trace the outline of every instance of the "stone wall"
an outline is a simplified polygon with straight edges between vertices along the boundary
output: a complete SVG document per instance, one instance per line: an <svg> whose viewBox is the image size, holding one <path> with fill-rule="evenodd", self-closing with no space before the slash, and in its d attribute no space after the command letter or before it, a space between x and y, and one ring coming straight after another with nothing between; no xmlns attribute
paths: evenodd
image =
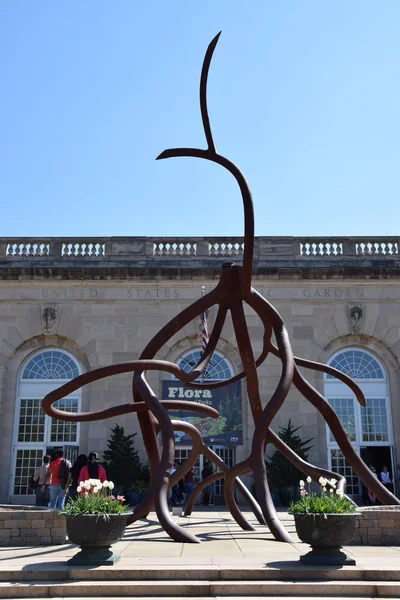
<svg viewBox="0 0 400 600"><path fill-rule="evenodd" d="M55 545L64 544L66 540L66 529L65 518L58 513L58 511L40 507L0 505L0 547L9 546Z"/></svg>
<svg viewBox="0 0 400 600"><path fill-rule="evenodd" d="M400 545L400 506L377 506L373 507L359 508L360 516L356 525L356 536L351 544L370 545L379 545L396 546Z"/></svg>
<svg viewBox="0 0 400 600"><path fill-rule="evenodd" d="M83 372L113 364L136 360L156 333L172 318L201 296L202 285L207 293L216 286L220 264L229 259L240 262L242 255L236 239L181 239L132 238L27 240L2 238L0 242L0 441L0 503L35 503L34 495L25 495L14 485L16 457L20 445L15 434L23 364L45 348L69 352ZM337 350L356 347L374 354L387 371L393 433L389 440L396 454L400 456L400 256L398 243L389 239L256 238L253 285L282 314L296 355L309 360L327 362ZM325 421L315 408L293 386L273 423L274 430L285 427L290 417L295 427L301 426L301 438L314 438L308 460L323 467L328 467L327 432ZM88 412L132 402L132 375L119 374L109 378L93 382L82 389L81 410ZM187 351L201 347L199 320L194 318L158 352L158 358L175 362ZM115 420L79 424L79 453L104 452ZM281 374L281 362L271 355L258 369L260 393L264 407L274 392ZM237 374L243 369L232 322L228 316L218 348ZM254 430L253 418L242 382L243 444L236 447L236 463L248 457ZM131 413L117 418L127 434L137 433L135 443L143 463L147 461L137 416ZM258 356L263 347L263 330L253 310L244 306L254 353ZM149 382L156 394L160 395L163 380L171 377L163 372L149 372ZM321 394L325 383L322 373L307 370L307 379ZM212 307L207 317L210 332L215 324L218 307ZM24 457L30 475L37 464ZM44 451L51 442L44 440L35 446ZM362 319L354 319L354 308L362 311ZM245 476L244 481L251 488L252 476ZM35 398L46 395L41 391Z"/></svg>

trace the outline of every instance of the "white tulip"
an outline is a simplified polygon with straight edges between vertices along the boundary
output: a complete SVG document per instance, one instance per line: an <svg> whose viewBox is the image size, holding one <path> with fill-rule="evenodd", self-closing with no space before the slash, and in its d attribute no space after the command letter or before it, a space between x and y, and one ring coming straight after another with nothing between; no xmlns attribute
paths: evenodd
<svg viewBox="0 0 400 600"><path fill-rule="evenodd" d="M109 481L108 484L109 489L112 490L114 489L114 483L111 481Z"/></svg>
<svg viewBox="0 0 400 600"><path fill-rule="evenodd" d="M96 494L98 493L99 489L96 485L93 489L93 493Z"/></svg>
<svg viewBox="0 0 400 600"><path fill-rule="evenodd" d="M320 485L324 488L325 486L326 488L327 483L327 479L323 477L320 477L319 480Z"/></svg>
<svg viewBox="0 0 400 600"><path fill-rule="evenodd" d="M106 480L103 482L103 486L104 488L108 488L109 486L109 484L108 480Z"/></svg>
<svg viewBox="0 0 400 600"><path fill-rule="evenodd" d="M342 493L340 489L336 489L336 495L341 496L342 496Z"/></svg>
<svg viewBox="0 0 400 600"><path fill-rule="evenodd" d="M306 480L308 484L309 482L309 485L312 481L312 479L309 475Z"/></svg>
<svg viewBox="0 0 400 600"><path fill-rule="evenodd" d="M101 490L103 486L103 485L100 480L99 482L98 480L97 487L100 491Z"/></svg>
<svg viewBox="0 0 400 600"><path fill-rule="evenodd" d="M84 485L85 489L88 491L90 491L91 487L91 485L89 481L86 481Z"/></svg>
<svg viewBox="0 0 400 600"><path fill-rule="evenodd" d="M329 481L332 487L336 488L336 486L337 480L333 478Z"/></svg>
<svg viewBox="0 0 400 600"><path fill-rule="evenodd" d="M333 495L334 491L331 487L330 492L331 495L332 493Z"/></svg>
<svg viewBox="0 0 400 600"><path fill-rule="evenodd" d="M300 486L300 488L304 488L305 484L304 480L300 480L299 484Z"/></svg>
<svg viewBox="0 0 400 600"><path fill-rule="evenodd" d="M322 488L324 493L326 493L327 489L328 488L324 487Z"/></svg>
<svg viewBox="0 0 400 600"><path fill-rule="evenodd" d="M80 493L82 490L81 486L78 486L77 488L77 492Z"/></svg>

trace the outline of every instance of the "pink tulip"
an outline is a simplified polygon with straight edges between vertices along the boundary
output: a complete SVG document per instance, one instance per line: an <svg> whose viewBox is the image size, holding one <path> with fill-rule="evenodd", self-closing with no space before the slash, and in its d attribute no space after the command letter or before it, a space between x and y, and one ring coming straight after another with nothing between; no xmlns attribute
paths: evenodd
<svg viewBox="0 0 400 600"><path fill-rule="evenodd" d="M110 499L114 500L115 498L115 496L114 495L110 495Z"/></svg>
<svg viewBox="0 0 400 600"><path fill-rule="evenodd" d="M300 493L302 496L307 495L308 495L308 492L304 489L303 488L300 492Z"/></svg>
<svg viewBox="0 0 400 600"><path fill-rule="evenodd" d="M118 500L122 502L125 501L125 497L120 495L118 495L117 497L117 501Z"/></svg>

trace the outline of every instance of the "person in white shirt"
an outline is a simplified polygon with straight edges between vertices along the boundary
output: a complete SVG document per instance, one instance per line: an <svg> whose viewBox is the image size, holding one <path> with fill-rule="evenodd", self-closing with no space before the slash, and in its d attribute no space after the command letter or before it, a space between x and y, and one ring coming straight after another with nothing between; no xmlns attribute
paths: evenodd
<svg viewBox="0 0 400 600"><path fill-rule="evenodd" d="M43 458L43 462L42 466L37 469L34 475L34 481L38 482L35 490L36 498L36 506L48 506L50 498L50 491L49 493L51 473L49 469L50 457L46 455Z"/></svg>
<svg viewBox="0 0 400 600"><path fill-rule="evenodd" d="M382 484L391 492L393 492L393 486L389 471L388 470L386 465L382 465L382 470L380 476Z"/></svg>

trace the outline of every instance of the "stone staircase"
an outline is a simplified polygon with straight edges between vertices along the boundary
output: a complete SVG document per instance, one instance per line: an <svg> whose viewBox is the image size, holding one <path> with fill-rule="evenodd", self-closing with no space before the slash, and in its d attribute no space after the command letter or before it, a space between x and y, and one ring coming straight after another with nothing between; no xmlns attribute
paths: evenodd
<svg viewBox="0 0 400 600"><path fill-rule="evenodd" d="M188 565L161 568L139 567L128 568L108 567L89 569L85 567L65 569L54 565L45 568L9 569L0 571L0 598L14 599L19 598L141 598L191 598L195 599L216 598L239 598L294 597L298 600L302 598L325 599L334 597L367 599L374 598L400 598L400 570L341 568L310 567L301 565L294 567L284 565L280 568L253 568L249 566L224 567L208 565L193 568Z"/></svg>

